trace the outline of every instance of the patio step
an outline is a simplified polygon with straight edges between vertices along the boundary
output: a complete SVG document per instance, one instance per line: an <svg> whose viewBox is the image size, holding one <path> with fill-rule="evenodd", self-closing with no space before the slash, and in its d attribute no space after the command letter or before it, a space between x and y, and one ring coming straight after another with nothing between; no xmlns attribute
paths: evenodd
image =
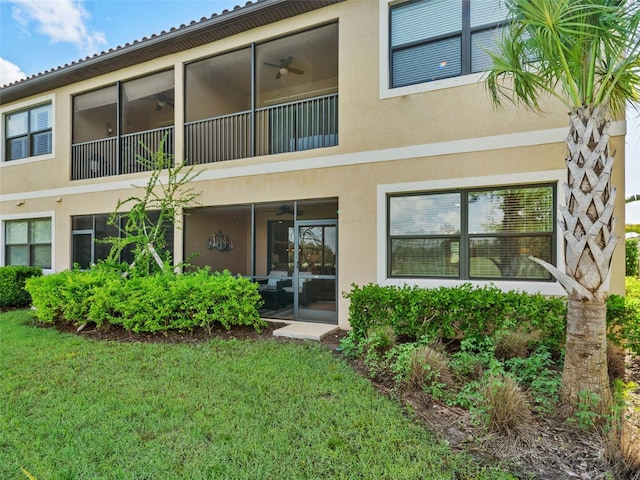
<svg viewBox="0 0 640 480"><path fill-rule="evenodd" d="M298 339L320 340L325 336L339 329L338 325L306 322L293 322L283 327L273 331L274 336Z"/></svg>

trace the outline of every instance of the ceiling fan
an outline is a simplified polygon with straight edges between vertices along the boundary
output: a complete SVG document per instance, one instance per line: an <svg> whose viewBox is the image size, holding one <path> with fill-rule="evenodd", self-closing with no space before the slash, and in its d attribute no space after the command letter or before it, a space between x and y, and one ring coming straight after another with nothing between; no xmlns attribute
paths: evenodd
<svg viewBox="0 0 640 480"><path fill-rule="evenodd" d="M169 107L173 108L174 106L173 100L169 94L162 92L156 94L142 98L142 100L152 100L157 102L155 109L157 111L161 111L163 107L168 105Z"/></svg>
<svg viewBox="0 0 640 480"><path fill-rule="evenodd" d="M275 77L276 79L280 79L283 75L287 75L288 73L292 73L302 75L305 71L290 66L294 59L291 55L286 58L281 59L279 64L275 64L266 62L264 62L264 66L265 65L279 69Z"/></svg>
<svg viewBox="0 0 640 480"><path fill-rule="evenodd" d="M294 209L291 205L287 204L282 204L278 209L276 214L277 216L284 215L293 215L294 213ZM298 208L297 211L298 216L302 216L304 213L304 211Z"/></svg>

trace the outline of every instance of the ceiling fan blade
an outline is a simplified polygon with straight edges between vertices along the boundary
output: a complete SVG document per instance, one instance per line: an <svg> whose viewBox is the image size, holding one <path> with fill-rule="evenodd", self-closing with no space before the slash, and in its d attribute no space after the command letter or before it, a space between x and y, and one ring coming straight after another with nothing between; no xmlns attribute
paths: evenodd
<svg viewBox="0 0 640 480"><path fill-rule="evenodd" d="M282 75L280 74L282 73L278 72L275 77L275 79L280 79Z"/></svg>
<svg viewBox="0 0 640 480"><path fill-rule="evenodd" d="M289 66L292 62L294 58L291 56L289 56L285 59L281 59L281 63L280 66L285 68Z"/></svg>
<svg viewBox="0 0 640 480"><path fill-rule="evenodd" d="M291 67L287 67L287 69L290 73L299 74L297 75L301 75L305 72L304 71L296 68Z"/></svg>
<svg viewBox="0 0 640 480"><path fill-rule="evenodd" d="M274 64L266 62L263 62L264 65L273 67L277 68L281 68L281 66L279 65Z"/></svg>

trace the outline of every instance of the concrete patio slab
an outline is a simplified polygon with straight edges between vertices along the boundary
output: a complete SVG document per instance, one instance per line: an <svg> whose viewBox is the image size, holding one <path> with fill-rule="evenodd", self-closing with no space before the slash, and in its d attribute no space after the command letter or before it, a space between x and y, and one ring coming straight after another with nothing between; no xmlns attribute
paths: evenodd
<svg viewBox="0 0 640 480"><path fill-rule="evenodd" d="M273 331L273 335L275 336L299 339L321 340L325 336L339 329L338 325L306 322L293 322L283 327Z"/></svg>

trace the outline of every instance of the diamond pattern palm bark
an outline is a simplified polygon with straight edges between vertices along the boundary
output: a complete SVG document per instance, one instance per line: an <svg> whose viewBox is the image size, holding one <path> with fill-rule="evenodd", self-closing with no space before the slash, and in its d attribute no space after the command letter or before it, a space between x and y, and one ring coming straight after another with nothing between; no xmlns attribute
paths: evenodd
<svg viewBox="0 0 640 480"><path fill-rule="evenodd" d="M611 173L614 162L613 156L609 156L609 129L611 121L602 114L606 110L603 106L592 111L587 107L575 110L570 116L570 133L567 139L568 153L566 161L568 172L568 180L564 187L566 205L560 206L565 242L565 250L566 273L547 263L539 260L558 280L573 298L589 301L593 300L604 301L608 293L609 276L611 261L618 238L613 234L615 223L613 213L616 191L615 187L611 187Z"/></svg>

